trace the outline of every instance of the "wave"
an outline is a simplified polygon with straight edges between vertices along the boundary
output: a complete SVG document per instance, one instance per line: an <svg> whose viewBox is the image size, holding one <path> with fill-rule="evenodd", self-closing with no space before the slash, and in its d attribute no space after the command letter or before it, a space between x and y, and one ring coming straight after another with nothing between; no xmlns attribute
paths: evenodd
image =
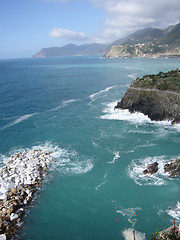
<svg viewBox="0 0 180 240"><path fill-rule="evenodd" d="M180 201L178 201L175 207L170 209L166 211L170 217L171 216L173 219L177 219L175 220L180 221Z"/></svg>
<svg viewBox="0 0 180 240"><path fill-rule="evenodd" d="M109 87L108 87L105 89L95 93L92 94L88 97L92 100L90 101L94 101L96 97L102 94L103 93L107 92L116 86L111 86Z"/></svg>
<svg viewBox="0 0 180 240"><path fill-rule="evenodd" d="M71 103L77 101L76 99L69 99L71 100L62 101L62 104L54 108L50 109L50 111L55 111L59 109L67 106Z"/></svg>
<svg viewBox="0 0 180 240"><path fill-rule="evenodd" d="M31 117L36 115L39 113L32 113L34 114L29 114L22 116L18 117L17 119L10 123L6 125L2 128L0 129L5 129L15 125L21 122L26 120Z"/></svg>
<svg viewBox="0 0 180 240"><path fill-rule="evenodd" d="M96 187L95 190L97 190L102 186L105 184L106 184L107 180L106 182L106 178L108 174L106 173L103 178L103 182Z"/></svg>
<svg viewBox="0 0 180 240"><path fill-rule="evenodd" d="M116 163L115 162L119 157L120 159L119 151L118 151L114 153L115 155L112 161L110 162L106 162L110 164Z"/></svg>
<svg viewBox="0 0 180 240"><path fill-rule="evenodd" d="M142 233L134 230L134 229L129 228L127 229L126 229L122 232L123 234L124 239L127 240L134 240L134 236L133 232L135 231L135 239L138 240L144 240L146 239L145 234L146 233Z"/></svg>
<svg viewBox="0 0 180 240"><path fill-rule="evenodd" d="M171 122L167 120L161 121L152 121L148 116L141 113L140 112L130 113L128 109L116 109L114 108L117 104L118 101L114 102L112 102L106 105L105 110L104 108L103 113L105 114L100 117L101 119L114 120L129 121L127 122L138 124L142 124L151 123L156 125L165 127L169 129L173 129L177 131L180 131L180 124L177 124L171 125Z"/></svg>
<svg viewBox="0 0 180 240"><path fill-rule="evenodd" d="M154 157L147 157L143 159L140 159L132 160L131 164L128 167L128 174L131 179L133 179L136 184L141 185L158 185L158 186L162 185L166 185L168 180L170 181L175 180L168 177L169 175L168 173L164 173L164 165L169 162L169 159L165 156L156 156ZM154 174L151 175L151 174L144 175L143 172L147 167L147 165L152 163L154 162L158 162L158 172Z"/></svg>
<svg viewBox="0 0 180 240"><path fill-rule="evenodd" d="M128 77L134 79L136 79L136 73L132 73L134 74L129 74Z"/></svg>
<svg viewBox="0 0 180 240"><path fill-rule="evenodd" d="M1 164L5 164L10 160L10 156L16 154L17 152L21 152L39 149L42 149L43 151L52 152L51 156L52 156L54 160L54 165L53 163L49 170L53 172L57 172L61 174L62 175L75 175L84 174L89 171L94 167L93 162L91 159L86 159L88 158L84 156L80 156L76 151L70 150L66 150L65 148L61 148L59 145L51 143L52 142L46 142L46 143L33 146L32 148L15 148L10 151L7 155L0 155L1 163Z"/></svg>
<svg viewBox="0 0 180 240"><path fill-rule="evenodd" d="M137 211L141 211L143 210L139 207L131 207L133 208L129 208L117 210L117 213L120 213L122 216L127 217L128 223L129 221L132 225L134 227L137 221L138 214Z"/></svg>
<svg viewBox="0 0 180 240"><path fill-rule="evenodd" d="M101 119L114 120L124 120L137 123L147 122L151 122L151 119L146 116L142 113L134 112L136 113L130 113L129 110L125 109L125 110L118 109L114 109L114 108L117 104L117 100L116 102L109 103L103 111L103 113L107 113L106 114L101 116Z"/></svg>

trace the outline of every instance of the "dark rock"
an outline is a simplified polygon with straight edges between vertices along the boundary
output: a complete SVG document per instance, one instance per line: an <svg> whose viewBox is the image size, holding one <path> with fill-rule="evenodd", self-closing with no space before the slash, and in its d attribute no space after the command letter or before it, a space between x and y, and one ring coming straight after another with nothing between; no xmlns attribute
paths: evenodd
<svg viewBox="0 0 180 240"><path fill-rule="evenodd" d="M158 163L156 162L153 163L148 165L146 170L143 171L144 174L153 174L157 172L158 170Z"/></svg>
<svg viewBox="0 0 180 240"><path fill-rule="evenodd" d="M115 109L127 109L132 113L136 112L140 112L148 116L151 120L160 121L164 120L168 120L172 122L172 124L180 122L180 95L168 92L169 91L153 91L155 90L150 91L145 89L131 88L130 86L126 92L126 93L120 102L119 101L116 107L115 105Z"/></svg>
<svg viewBox="0 0 180 240"><path fill-rule="evenodd" d="M167 164L164 166L164 170L165 172L169 172L170 176L169 174L170 177L179 176L180 174L180 158L178 159L176 159L171 162L172 163Z"/></svg>

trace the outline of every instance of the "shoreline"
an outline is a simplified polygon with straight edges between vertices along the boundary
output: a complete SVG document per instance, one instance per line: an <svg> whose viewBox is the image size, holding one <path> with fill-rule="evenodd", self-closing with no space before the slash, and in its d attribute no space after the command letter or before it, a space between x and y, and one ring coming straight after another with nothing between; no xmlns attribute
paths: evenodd
<svg viewBox="0 0 180 240"><path fill-rule="evenodd" d="M32 202L34 196L42 182L44 176L47 170L49 165L53 160L51 156L51 152L46 151L40 149L36 150L31 150L27 152L20 152L16 154L11 156L10 159L5 166L1 168L0 175L0 239L5 240L11 239L16 233L16 232L20 227L22 223L22 219L25 214L26 207Z"/></svg>

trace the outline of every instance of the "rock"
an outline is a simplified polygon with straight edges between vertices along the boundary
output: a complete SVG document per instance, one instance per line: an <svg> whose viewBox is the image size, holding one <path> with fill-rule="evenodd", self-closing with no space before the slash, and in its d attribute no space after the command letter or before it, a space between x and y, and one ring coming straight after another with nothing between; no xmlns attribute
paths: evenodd
<svg viewBox="0 0 180 240"><path fill-rule="evenodd" d="M6 240L6 235L4 234L0 234L0 240Z"/></svg>
<svg viewBox="0 0 180 240"><path fill-rule="evenodd" d="M180 158L178 159L174 159L171 163L167 164L164 166L164 170L165 172L169 172L170 176L169 174L170 177L179 176L180 174Z"/></svg>
<svg viewBox="0 0 180 240"><path fill-rule="evenodd" d="M140 112L148 116L152 120L159 121L166 120L171 121L172 124L179 123L180 121L180 88L178 84L179 83L175 84L174 79L176 75L177 80L178 78L177 82L180 81L180 71L171 71L167 73L162 73L168 77L162 77L160 73L156 75L146 75L140 79L138 78L132 82L131 86L127 90L124 96L121 100L115 107L115 109L128 109L132 113L136 112Z"/></svg>
<svg viewBox="0 0 180 240"><path fill-rule="evenodd" d="M148 165L146 170L143 171L144 174L153 174L157 172L158 170L158 163L156 162L153 163Z"/></svg>
<svg viewBox="0 0 180 240"><path fill-rule="evenodd" d="M11 239L16 232L16 229L21 226L21 220L25 213L25 209L26 205L32 201L34 193L35 193L42 182L43 177L52 159L47 151L38 150L34 150L28 152L18 153L12 156L10 161L8 162L6 166L0 169L0 233L2 233L0 236L7 236L8 239ZM41 158L38 157L41 156Z"/></svg>
<svg viewBox="0 0 180 240"><path fill-rule="evenodd" d="M14 213L13 212L10 216L10 221L14 221L14 220L18 219L18 214Z"/></svg>

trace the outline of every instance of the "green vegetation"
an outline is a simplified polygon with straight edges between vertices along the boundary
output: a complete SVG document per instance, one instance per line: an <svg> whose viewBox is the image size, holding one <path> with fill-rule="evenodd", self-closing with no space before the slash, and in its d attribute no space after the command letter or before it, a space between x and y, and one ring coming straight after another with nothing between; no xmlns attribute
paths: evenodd
<svg viewBox="0 0 180 240"><path fill-rule="evenodd" d="M156 75L154 74L150 75L146 75L141 78L137 78L132 84L131 87L138 88L154 89L163 90L165 91L166 90L172 91L180 93L180 70L176 69L177 70L173 70L166 73L162 72L158 72L160 73Z"/></svg>

